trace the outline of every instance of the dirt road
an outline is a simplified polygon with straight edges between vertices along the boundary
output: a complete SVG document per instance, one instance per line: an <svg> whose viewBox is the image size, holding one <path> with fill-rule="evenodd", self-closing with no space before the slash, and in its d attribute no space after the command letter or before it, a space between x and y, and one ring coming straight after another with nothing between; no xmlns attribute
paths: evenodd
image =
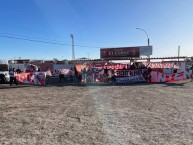
<svg viewBox="0 0 193 145"><path fill-rule="evenodd" d="M180 144L193 145L193 83L186 81L164 84L139 84L122 86L102 85L74 85L52 85L44 87L32 86L27 86L23 85L10 87L7 85L0 85L0 144L40 144L47 145L51 144L58 145L63 144L67 145L82 144L89 145L93 144L98 145L157 145L182 145Z"/></svg>

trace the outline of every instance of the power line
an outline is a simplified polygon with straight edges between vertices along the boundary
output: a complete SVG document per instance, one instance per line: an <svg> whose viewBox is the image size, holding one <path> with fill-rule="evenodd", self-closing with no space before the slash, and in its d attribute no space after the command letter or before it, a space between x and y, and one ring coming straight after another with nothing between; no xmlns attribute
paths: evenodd
<svg viewBox="0 0 193 145"><path fill-rule="evenodd" d="M12 39L21 40L34 42L43 43L51 44L56 45L62 45L71 46L71 44L64 43L54 42L49 41L39 40L27 38L15 37L16 36L4 35L0 34L0 37ZM82 45L75 45L73 46L82 47L97 48L101 48L97 46Z"/></svg>
<svg viewBox="0 0 193 145"><path fill-rule="evenodd" d="M10 33L4 33L0 32L0 35L4 35L9 36L18 37L22 38L20 37L24 38L33 39L35 39L46 41L44 40L49 41L60 43L63 43L65 41L51 39L43 38L31 36L23 35L14 34Z"/></svg>
<svg viewBox="0 0 193 145"><path fill-rule="evenodd" d="M22 40L29 41L42 43L46 43L58 45L63 45L72 46L69 44L60 43L54 42L46 41L31 39L27 38L23 38L12 36L4 35L0 35L0 37L8 38L13 39Z"/></svg>
<svg viewBox="0 0 193 145"><path fill-rule="evenodd" d="M36 39L44 41L46 41L44 40L58 43L65 43L65 42L61 40L50 39L46 38L35 37L33 36L21 35L10 33L8 33L0 32L0 35L2 35L14 37L25 38L29 39L33 39L38 40ZM76 41L77 46L85 46L94 47L92 46L96 47L100 47L98 48L103 47L103 46L97 44L93 44L89 43L91 44L87 43L80 43ZM70 42L68 42L66 43L67 45L67 43L70 44Z"/></svg>

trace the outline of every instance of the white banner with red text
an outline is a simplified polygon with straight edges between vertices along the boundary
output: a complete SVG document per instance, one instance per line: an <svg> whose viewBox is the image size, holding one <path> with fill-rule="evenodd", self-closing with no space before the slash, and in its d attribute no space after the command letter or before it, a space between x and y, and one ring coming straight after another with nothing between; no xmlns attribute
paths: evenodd
<svg viewBox="0 0 193 145"><path fill-rule="evenodd" d="M176 81L183 80L191 78L192 74L192 70L190 70L188 71L183 72L172 74L166 74L154 71L153 71L149 74L151 74L151 82L165 82Z"/></svg>

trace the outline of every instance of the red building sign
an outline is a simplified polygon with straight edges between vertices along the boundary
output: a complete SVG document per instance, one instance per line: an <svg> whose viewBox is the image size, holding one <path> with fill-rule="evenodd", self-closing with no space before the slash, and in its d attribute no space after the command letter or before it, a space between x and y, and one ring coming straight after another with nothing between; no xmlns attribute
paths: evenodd
<svg viewBox="0 0 193 145"><path fill-rule="evenodd" d="M103 59L111 59L115 58L118 59L116 58L132 57L139 57L140 55L140 48L138 47L122 47L118 48L101 48L100 51L100 58Z"/></svg>

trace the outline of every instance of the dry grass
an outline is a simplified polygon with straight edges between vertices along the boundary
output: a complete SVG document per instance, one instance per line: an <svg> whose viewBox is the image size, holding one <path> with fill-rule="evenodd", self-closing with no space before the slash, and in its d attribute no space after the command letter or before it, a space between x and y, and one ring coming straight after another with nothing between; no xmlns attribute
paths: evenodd
<svg viewBox="0 0 193 145"><path fill-rule="evenodd" d="M120 144L125 145L184 145L193 145L193 82L181 81L181 82L162 84L139 84L124 86L110 86L106 85L86 86L72 86L68 85L40 87L34 86L26 86L10 87L7 85L0 85L0 144L42 144L46 145L53 144L66 144L107 145L116 145Z"/></svg>

